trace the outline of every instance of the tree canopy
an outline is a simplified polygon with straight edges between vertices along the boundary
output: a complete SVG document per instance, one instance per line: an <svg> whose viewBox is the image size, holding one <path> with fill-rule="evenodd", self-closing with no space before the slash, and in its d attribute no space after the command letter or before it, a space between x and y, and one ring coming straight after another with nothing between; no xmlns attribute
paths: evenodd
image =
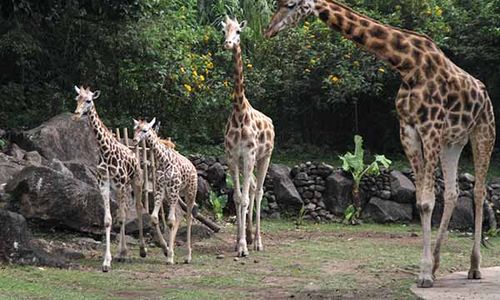
<svg viewBox="0 0 500 300"><path fill-rule="evenodd" d="M163 122L162 135L171 136L183 147L222 144L224 124L231 108L232 68L231 53L223 49L220 22L225 14L248 20L249 25L242 34L247 97L254 106L272 118L276 127L278 149L299 148L305 144L343 151L355 132L364 135L368 146L379 152L400 151L399 128L393 101L400 82L398 76L384 64L325 26L322 22L312 17L296 28L285 32L272 40L264 40L261 33L274 9L275 1L267 0L37 0L7 0L0 3L0 128L25 128L35 126L55 114L74 109L73 85L89 85L104 92L96 105L106 124L113 127L131 127L133 118L155 116ZM382 22L428 34L453 61L486 84L498 115L500 90L500 0L344 0L353 8Z"/></svg>

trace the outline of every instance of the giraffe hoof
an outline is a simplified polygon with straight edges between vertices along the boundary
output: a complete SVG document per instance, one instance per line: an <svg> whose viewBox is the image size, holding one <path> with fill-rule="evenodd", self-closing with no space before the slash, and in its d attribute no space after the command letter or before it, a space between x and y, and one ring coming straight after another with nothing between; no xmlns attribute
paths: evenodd
<svg viewBox="0 0 500 300"><path fill-rule="evenodd" d="M102 268L102 272L106 273L110 271L111 269L111 267L109 266L103 265Z"/></svg>
<svg viewBox="0 0 500 300"><path fill-rule="evenodd" d="M147 249L143 247L141 247L140 250L140 257L145 258L147 255Z"/></svg>
<svg viewBox="0 0 500 300"><path fill-rule="evenodd" d="M477 280L482 278L481 272L478 270L469 270L468 275L468 279L472 279Z"/></svg>
<svg viewBox="0 0 500 300"><path fill-rule="evenodd" d="M417 282L417 286L420 288L430 288L433 286L433 282L434 282L431 276L429 275L420 275Z"/></svg>
<svg viewBox="0 0 500 300"><path fill-rule="evenodd" d="M263 245L261 244L256 243L254 246L254 250L257 251L263 251L264 249Z"/></svg>

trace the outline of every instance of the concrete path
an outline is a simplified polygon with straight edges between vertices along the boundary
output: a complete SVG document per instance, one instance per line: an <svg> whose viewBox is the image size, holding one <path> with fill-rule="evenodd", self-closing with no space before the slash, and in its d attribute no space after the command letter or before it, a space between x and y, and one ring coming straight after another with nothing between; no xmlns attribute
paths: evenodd
<svg viewBox="0 0 500 300"><path fill-rule="evenodd" d="M457 272L437 279L434 283L434 287L426 289L417 288L416 285L412 286L411 291L419 297L426 300L463 300L487 300L500 299L500 267L494 267L481 269L483 279L479 280L467 280L467 272Z"/></svg>

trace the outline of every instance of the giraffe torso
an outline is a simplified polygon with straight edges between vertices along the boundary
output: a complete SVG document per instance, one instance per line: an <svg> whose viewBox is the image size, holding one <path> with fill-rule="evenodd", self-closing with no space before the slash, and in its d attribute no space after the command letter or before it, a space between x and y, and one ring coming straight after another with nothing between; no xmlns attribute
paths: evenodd
<svg viewBox="0 0 500 300"><path fill-rule="evenodd" d="M271 119L262 113L254 109L249 104L245 110L234 110L229 117L226 125L225 144L226 153L228 157L236 159L247 154L255 155L256 160L271 155L274 143L274 127Z"/></svg>
<svg viewBox="0 0 500 300"><path fill-rule="evenodd" d="M134 152L118 141L99 119L95 111L89 115L89 121L96 136L99 147L99 158L98 173L101 177L107 174L114 185L125 185L130 183L133 178L141 173L140 163Z"/></svg>
<svg viewBox="0 0 500 300"><path fill-rule="evenodd" d="M157 166L156 177L158 188L164 188L168 194L175 193L185 196L190 192L196 191L197 185L197 170L191 161L173 149L166 147L157 137L148 139L149 144L154 148L155 157L157 161ZM170 197L167 197L167 201L174 200Z"/></svg>

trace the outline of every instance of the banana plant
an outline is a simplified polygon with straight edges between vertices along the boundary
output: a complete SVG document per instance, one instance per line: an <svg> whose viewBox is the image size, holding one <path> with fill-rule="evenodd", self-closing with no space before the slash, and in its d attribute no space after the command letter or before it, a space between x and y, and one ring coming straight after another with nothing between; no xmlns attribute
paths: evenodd
<svg viewBox="0 0 500 300"><path fill-rule="evenodd" d="M375 155L375 159L370 165L365 165L364 160L363 138L356 134L354 138L355 146L354 154L348 152L344 155L339 157L342 162L342 169L347 172L351 172L354 182L352 194L353 194L353 204L347 208L344 214L344 223L357 224L361 211L361 204L359 187L362 179L365 175L380 175L380 166L388 168L392 162L383 155Z"/></svg>

